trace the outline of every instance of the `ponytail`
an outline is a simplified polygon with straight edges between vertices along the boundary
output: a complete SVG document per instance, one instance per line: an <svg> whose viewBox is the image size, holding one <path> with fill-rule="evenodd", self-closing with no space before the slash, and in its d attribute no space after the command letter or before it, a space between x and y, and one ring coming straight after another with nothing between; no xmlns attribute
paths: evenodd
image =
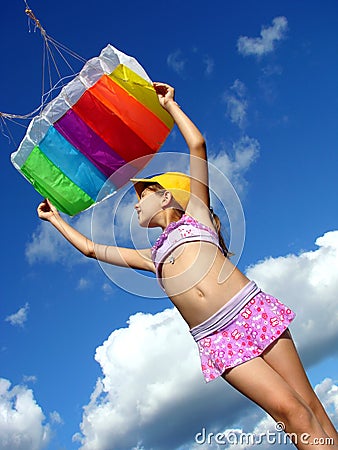
<svg viewBox="0 0 338 450"><path fill-rule="evenodd" d="M212 207L210 207L210 212L213 224L215 228L219 238L219 244L225 256L228 257L233 256L233 253L229 252L229 251L225 243L221 230L221 222L217 214L214 212Z"/></svg>

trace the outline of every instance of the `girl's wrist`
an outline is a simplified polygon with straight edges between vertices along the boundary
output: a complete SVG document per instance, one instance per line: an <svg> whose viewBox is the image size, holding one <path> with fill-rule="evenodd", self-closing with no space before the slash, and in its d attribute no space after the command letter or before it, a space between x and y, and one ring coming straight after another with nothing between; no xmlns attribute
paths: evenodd
<svg viewBox="0 0 338 450"><path fill-rule="evenodd" d="M169 113L171 109L180 108L179 104L173 99L169 100L165 103L164 107Z"/></svg>
<svg viewBox="0 0 338 450"><path fill-rule="evenodd" d="M59 221L60 223L61 216L57 213L53 213L53 214L48 220L51 224L55 226Z"/></svg>

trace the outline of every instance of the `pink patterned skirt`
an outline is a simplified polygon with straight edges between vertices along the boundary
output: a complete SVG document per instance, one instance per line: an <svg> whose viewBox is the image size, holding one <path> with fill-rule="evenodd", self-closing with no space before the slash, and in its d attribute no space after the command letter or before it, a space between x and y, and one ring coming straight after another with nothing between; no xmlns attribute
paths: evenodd
<svg viewBox="0 0 338 450"><path fill-rule="evenodd" d="M249 300L229 323L205 337L196 340L199 350L202 370L206 383L222 375L225 370L236 366L258 356L287 329L290 323L295 318L295 313L281 302L272 296L261 291Z"/></svg>

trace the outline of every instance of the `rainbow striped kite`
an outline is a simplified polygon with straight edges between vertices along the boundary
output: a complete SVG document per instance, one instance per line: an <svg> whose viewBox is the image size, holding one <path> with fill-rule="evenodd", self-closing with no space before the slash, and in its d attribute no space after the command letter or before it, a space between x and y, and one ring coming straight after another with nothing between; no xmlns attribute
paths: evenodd
<svg viewBox="0 0 338 450"><path fill-rule="evenodd" d="M135 59L124 54L109 44L98 57L88 60L79 74L61 90L60 94L45 107L41 113L30 122L26 134L17 151L12 154L11 159L14 165L43 197L48 197L58 209L70 215L74 215L86 209L114 192L128 182L137 172L141 170L162 145L173 127L173 121L170 115L161 107L151 81L145 71Z"/></svg>

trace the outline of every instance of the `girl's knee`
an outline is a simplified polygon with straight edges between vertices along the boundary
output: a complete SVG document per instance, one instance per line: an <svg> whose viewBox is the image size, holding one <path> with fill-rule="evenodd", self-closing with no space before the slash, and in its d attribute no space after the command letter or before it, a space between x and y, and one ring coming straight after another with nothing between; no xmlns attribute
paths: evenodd
<svg viewBox="0 0 338 450"><path fill-rule="evenodd" d="M311 408L299 397L291 394L291 395L286 396L280 401L276 407L276 416L277 420L281 421L285 424L286 428L290 428L295 429L295 427L304 430L311 430L314 418L314 414Z"/></svg>
<svg viewBox="0 0 338 450"><path fill-rule="evenodd" d="M315 415L319 415L322 414L323 410L323 406L318 398L314 392L313 394L307 401L307 403L308 405Z"/></svg>

